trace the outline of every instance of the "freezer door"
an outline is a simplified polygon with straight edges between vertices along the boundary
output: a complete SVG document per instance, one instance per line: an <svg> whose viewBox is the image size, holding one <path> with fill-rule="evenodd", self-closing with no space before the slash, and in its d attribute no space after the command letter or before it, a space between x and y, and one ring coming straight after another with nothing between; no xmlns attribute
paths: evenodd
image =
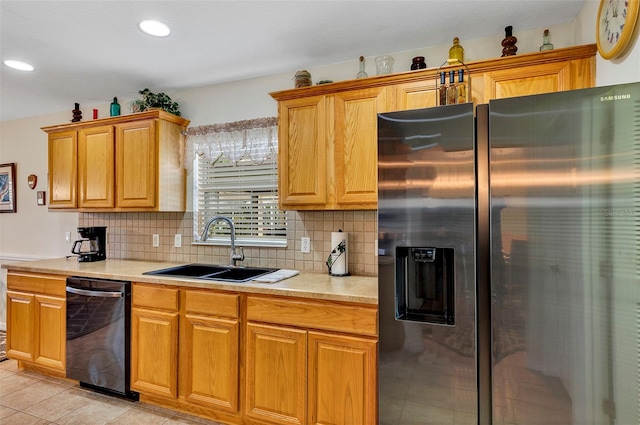
<svg viewBox="0 0 640 425"><path fill-rule="evenodd" d="M477 424L474 255L474 116L472 103L441 107L383 114L379 115L378 173L379 281L379 423L399 425L418 424Z"/></svg>
<svg viewBox="0 0 640 425"><path fill-rule="evenodd" d="M640 424L638 405L640 284L640 84L632 84L494 101L490 102L491 218L491 260L493 423L540 425L561 424Z"/></svg>

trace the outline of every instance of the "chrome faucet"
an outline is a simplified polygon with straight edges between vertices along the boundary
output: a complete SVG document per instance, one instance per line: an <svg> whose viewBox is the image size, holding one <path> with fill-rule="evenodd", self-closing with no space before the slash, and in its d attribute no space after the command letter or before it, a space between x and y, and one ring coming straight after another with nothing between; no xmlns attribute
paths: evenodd
<svg viewBox="0 0 640 425"><path fill-rule="evenodd" d="M240 253L236 253L235 242L235 227L233 222L230 218L223 216L215 216L207 222L202 233L201 237L201 241L205 242L208 238L209 229L213 223L220 221L224 221L229 225L230 229L230 241L231 245L230 258L230 265L235 266L237 261L244 261L244 256L243 249L244 248L240 247Z"/></svg>

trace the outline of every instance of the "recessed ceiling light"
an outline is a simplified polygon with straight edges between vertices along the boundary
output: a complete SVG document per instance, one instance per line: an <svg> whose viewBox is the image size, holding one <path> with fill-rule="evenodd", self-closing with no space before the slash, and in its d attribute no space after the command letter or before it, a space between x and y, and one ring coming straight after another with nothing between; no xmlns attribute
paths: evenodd
<svg viewBox="0 0 640 425"><path fill-rule="evenodd" d="M31 65L27 63L21 61L15 60L5 60L3 63L7 66L14 69L22 71L33 71L34 67Z"/></svg>
<svg viewBox="0 0 640 425"><path fill-rule="evenodd" d="M140 22L139 27L144 33L154 36L159 37L164 37L168 36L171 32L168 26L158 21L152 20L147 20Z"/></svg>

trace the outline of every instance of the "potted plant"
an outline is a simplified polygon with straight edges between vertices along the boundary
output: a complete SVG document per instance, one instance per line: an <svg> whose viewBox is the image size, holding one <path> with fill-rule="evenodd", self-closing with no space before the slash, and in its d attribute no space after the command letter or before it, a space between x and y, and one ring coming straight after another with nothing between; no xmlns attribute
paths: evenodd
<svg viewBox="0 0 640 425"><path fill-rule="evenodd" d="M173 101L166 93L153 93L147 87L143 90L139 91L142 97L141 99L134 100L132 106L132 110L136 112L140 112L154 108L160 108L169 113L170 113L180 117L179 104Z"/></svg>

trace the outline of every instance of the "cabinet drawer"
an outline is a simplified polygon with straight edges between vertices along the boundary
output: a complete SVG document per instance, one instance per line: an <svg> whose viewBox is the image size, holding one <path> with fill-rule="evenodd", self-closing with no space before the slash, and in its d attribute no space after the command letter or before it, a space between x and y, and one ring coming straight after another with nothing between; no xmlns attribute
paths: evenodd
<svg viewBox="0 0 640 425"><path fill-rule="evenodd" d="M132 294L132 306L175 311L179 310L179 293L178 289L168 288L146 285L134 284Z"/></svg>
<svg viewBox="0 0 640 425"><path fill-rule="evenodd" d="M41 274L22 273L16 272L10 272L7 276L7 287L9 290L24 291L35 293L65 297L66 276Z"/></svg>
<svg viewBox="0 0 640 425"><path fill-rule="evenodd" d="M249 296L247 300L247 320L256 321L303 327L306 328L327 330L374 336L377 336L377 309L358 305L351 305L327 302L315 302L283 299L267 297Z"/></svg>
<svg viewBox="0 0 640 425"><path fill-rule="evenodd" d="M234 318L239 318L239 296L234 294L230 294L214 293L206 291L184 290L185 304L185 313L190 314L198 314Z"/></svg>

